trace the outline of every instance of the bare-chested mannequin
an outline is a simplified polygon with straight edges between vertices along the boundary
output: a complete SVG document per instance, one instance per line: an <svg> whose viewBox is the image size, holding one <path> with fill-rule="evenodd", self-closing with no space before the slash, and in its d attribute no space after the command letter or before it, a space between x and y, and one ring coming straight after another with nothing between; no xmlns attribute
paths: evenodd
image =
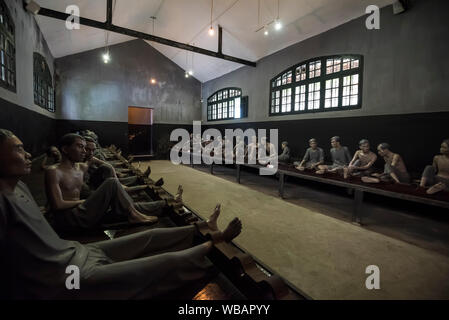
<svg viewBox="0 0 449 320"><path fill-rule="evenodd" d="M377 158L376 154L371 151L369 141L363 138L359 143L360 150L356 151L353 158L349 164L349 166L344 168L344 178L346 179L350 176L368 176L374 172L372 167L375 162Z"/></svg>
<svg viewBox="0 0 449 320"><path fill-rule="evenodd" d="M157 217L149 216L145 215L137 209L132 200L123 189L117 178L108 178L87 200L80 200L80 194L84 179L84 175L88 169L88 165L82 162L85 158L86 154L85 148L86 144L85 140L80 136L75 134L67 134L61 139L60 148L62 155L62 162L49 168L45 171L45 181L47 196L56 221L61 225L66 226L89 228L96 226L110 212L109 209L112 205L112 213L127 217L128 221L132 223L148 223L157 221Z"/></svg>
<svg viewBox="0 0 449 320"><path fill-rule="evenodd" d="M205 258L215 244L222 242L230 242L241 233L242 225L238 218L233 219L224 231L219 231L217 223L220 213L220 205L216 207L209 219L189 226L147 230L111 240L97 242L85 245L78 242L61 239L53 230L41 213L28 188L20 179L31 172L30 154L25 151L22 142L9 131L0 128L0 243L8 245L0 245L0 284L0 296L10 299L149 299L164 296L170 293L179 297L177 290L208 279L213 274L212 265ZM79 272L80 290L67 290L67 266L76 266ZM211 239L194 246L194 237L200 227Z"/></svg>
<svg viewBox="0 0 449 320"><path fill-rule="evenodd" d="M429 187L426 192L429 194L434 194L449 188L449 139L445 139L441 144L440 151L441 155L437 155L434 157L432 166L427 166L424 171L420 183L420 187Z"/></svg>
<svg viewBox="0 0 449 320"><path fill-rule="evenodd" d="M393 182L403 184L408 184L410 181L410 176L407 171L404 161L400 155L392 152L388 143L380 143L377 148L379 156L383 158L385 162L384 173L373 173L371 177L365 176L361 178L363 182L367 183L371 183L388 182L392 180Z"/></svg>
<svg viewBox="0 0 449 320"><path fill-rule="evenodd" d="M318 145L317 140L313 138L312 137L309 141L309 146L311 146L307 149L305 154L301 162L294 162L295 168L300 171L304 171L306 169L315 170L320 165L324 163L324 153L323 149L319 148Z"/></svg>

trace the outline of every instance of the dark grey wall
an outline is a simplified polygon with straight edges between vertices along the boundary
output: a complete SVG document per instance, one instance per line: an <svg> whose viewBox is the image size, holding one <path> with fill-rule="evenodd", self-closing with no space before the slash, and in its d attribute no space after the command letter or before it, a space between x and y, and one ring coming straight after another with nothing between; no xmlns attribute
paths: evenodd
<svg viewBox="0 0 449 320"><path fill-rule="evenodd" d="M331 161L329 152L330 146L330 137L337 135L341 137L343 145L347 146L353 154L358 147L358 141L364 138L369 140L374 151L379 143L388 142L391 146L393 151L401 154L410 172L417 176L421 174L425 166L432 163L433 155L438 154L441 142L449 137L447 126L449 122L449 112L438 112L434 113L424 113L400 115L392 115L328 118L279 121L268 121L211 125L202 127L205 129L209 127L218 128L224 136L225 129L233 129L240 128L244 130L249 128L258 129L266 129L268 134L270 129L278 129L279 141L288 141L292 156L297 159L302 158L308 146L307 140L313 137L317 139L320 146L324 149L327 161ZM379 156L375 166L382 169L385 163Z"/></svg>
<svg viewBox="0 0 449 320"><path fill-rule="evenodd" d="M59 88L57 98L59 119L124 122L128 121L128 106L150 107L154 109L154 123L188 124L195 120L201 119L200 89L201 83L193 78L185 79L184 70L142 40L134 40L115 45L110 47L111 62L107 64L103 63L101 56L104 52L103 48L93 50L56 59L56 65L59 82ZM149 84L152 77L157 79L157 85Z"/></svg>
<svg viewBox="0 0 449 320"><path fill-rule="evenodd" d="M0 128L11 130L17 136L21 139L24 144L26 150L31 153L33 158L39 155L49 147L57 142L57 138L55 135L55 128L56 120L36 112L30 110L0 98L0 108L1 112L0 121Z"/></svg>
<svg viewBox="0 0 449 320"><path fill-rule="evenodd" d="M111 62L104 65L101 56L105 50L101 48L56 59L56 71L59 84L57 92L58 118L56 131L59 136L65 132L88 128L95 131L100 136L102 145L115 144L126 152L128 147L128 106L150 107L154 109L153 128L153 150L157 152L160 141L168 137L172 129L192 124L192 121L201 119L201 108L200 97L201 83L193 77L186 79L182 69L145 42L141 40L134 40L115 45L110 47ZM156 85L149 84L152 77L158 80Z"/></svg>
<svg viewBox="0 0 449 320"><path fill-rule="evenodd" d="M203 95L202 120L207 123L206 99L215 91L225 87L234 86L242 88L242 95L249 95L249 115L247 119L213 122L213 126L218 123L247 122L327 118L435 112L449 111L449 91L447 87L449 75L449 60L447 56L449 49L449 0L411 0L412 8L401 15L393 15L391 5L381 9L380 30L367 30L365 26L366 15L314 37L296 44L260 60L256 68L244 67L219 78L203 84ZM294 64L310 58L343 53L352 53L364 55L363 105L361 109L354 110L307 114L269 117L269 82L273 77Z"/></svg>

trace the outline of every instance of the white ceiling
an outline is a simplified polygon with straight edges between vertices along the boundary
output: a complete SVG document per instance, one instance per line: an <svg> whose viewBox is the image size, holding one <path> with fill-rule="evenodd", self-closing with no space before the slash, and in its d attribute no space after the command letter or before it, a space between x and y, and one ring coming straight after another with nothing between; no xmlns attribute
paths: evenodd
<svg viewBox="0 0 449 320"><path fill-rule="evenodd" d="M277 17L278 0L260 0L260 21L258 21L258 0L214 0L213 24L216 31L219 23L223 28L223 53L245 59L255 61L298 42L323 32L365 14L365 8L373 3L381 7L390 4L395 0L280 0L279 16L284 26L280 31L273 31L273 24L269 25L270 36L263 36L263 30L255 32L260 27L273 21ZM155 35L173 40L192 44L210 50L217 51L217 31L214 37L210 37L207 32L210 25L211 0L116 0L112 24L152 34L154 29L150 16L156 16L154 31ZM78 30L69 31L65 27L65 22L42 16L35 17L47 41L52 53L56 58L101 47L106 44L106 31L83 26ZM148 42L155 48L184 69L191 69L193 60L194 77L203 82L216 78L243 66L235 63L186 51L156 43ZM65 12L66 6L74 4L78 6L82 17L103 21L106 19L106 0L35 0L40 6L51 9ZM108 43L114 44L130 40L134 38L110 32Z"/></svg>

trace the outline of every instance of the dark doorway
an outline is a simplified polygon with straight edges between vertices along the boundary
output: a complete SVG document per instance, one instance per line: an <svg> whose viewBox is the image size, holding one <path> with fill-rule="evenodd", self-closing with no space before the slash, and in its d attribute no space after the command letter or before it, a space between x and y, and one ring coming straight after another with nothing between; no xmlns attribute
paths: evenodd
<svg viewBox="0 0 449 320"><path fill-rule="evenodd" d="M135 155L152 155L153 151L152 144L152 133L153 113L153 109L149 108L142 107L128 106L128 128L129 150L130 154Z"/></svg>

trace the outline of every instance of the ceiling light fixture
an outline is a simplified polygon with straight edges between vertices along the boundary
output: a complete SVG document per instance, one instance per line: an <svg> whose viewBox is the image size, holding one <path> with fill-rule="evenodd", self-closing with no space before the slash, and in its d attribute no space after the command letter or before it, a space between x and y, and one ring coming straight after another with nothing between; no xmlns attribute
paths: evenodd
<svg viewBox="0 0 449 320"><path fill-rule="evenodd" d="M264 29L264 35L267 36L269 35L269 32L267 28L265 26Z"/></svg>
<svg viewBox="0 0 449 320"><path fill-rule="evenodd" d="M186 58L185 73L185 78L189 78L190 75L190 71L186 71L188 70L188 51L186 51Z"/></svg>
<svg viewBox="0 0 449 320"><path fill-rule="evenodd" d="M209 36L214 36L215 32L212 24L213 22L213 0L211 0L211 8L210 23L210 27L208 32Z"/></svg>
<svg viewBox="0 0 449 320"><path fill-rule="evenodd" d="M191 67L188 72L190 76L193 76L194 72L193 69L194 71L194 54L192 51L191 56ZM192 43L193 47L195 44L196 43Z"/></svg>
<svg viewBox="0 0 449 320"><path fill-rule="evenodd" d="M155 22L156 18L155 16L151 16L150 19L152 19L152 35L155 35L154 31L155 27Z"/></svg>
<svg viewBox="0 0 449 320"><path fill-rule="evenodd" d="M156 82L157 82L155 78L151 78L151 81L150 79L151 84L156 84Z"/></svg>
<svg viewBox="0 0 449 320"><path fill-rule="evenodd" d="M278 0L278 8L277 17L274 22L274 26L275 30L279 30L282 29L282 24L279 17L280 5L280 0Z"/></svg>
<svg viewBox="0 0 449 320"><path fill-rule="evenodd" d="M261 27L260 27L254 32L258 32L262 30L263 30L263 32L264 36L268 36L269 34L268 26L275 21L271 21L270 23L266 24ZM258 26L260 26L261 7L261 0L258 0Z"/></svg>
<svg viewBox="0 0 449 320"><path fill-rule="evenodd" d="M274 26L275 30L279 30L282 29L282 22L281 24L280 20L276 19L274 23Z"/></svg>
<svg viewBox="0 0 449 320"><path fill-rule="evenodd" d="M210 28L208 32L209 36L214 36L215 32L212 26L210 26Z"/></svg>
<svg viewBox="0 0 449 320"><path fill-rule="evenodd" d="M109 63L110 59L109 50L108 48L107 51L102 55L103 61L105 64Z"/></svg>
<svg viewBox="0 0 449 320"><path fill-rule="evenodd" d="M103 53L102 58L104 63L107 64L110 62L111 58L109 51L109 45L108 47L109 37L109 31L106 32L105 43L105 52ZM115 10L116 2L116 1L113 2L112 15L113 15Z"/></svg>

